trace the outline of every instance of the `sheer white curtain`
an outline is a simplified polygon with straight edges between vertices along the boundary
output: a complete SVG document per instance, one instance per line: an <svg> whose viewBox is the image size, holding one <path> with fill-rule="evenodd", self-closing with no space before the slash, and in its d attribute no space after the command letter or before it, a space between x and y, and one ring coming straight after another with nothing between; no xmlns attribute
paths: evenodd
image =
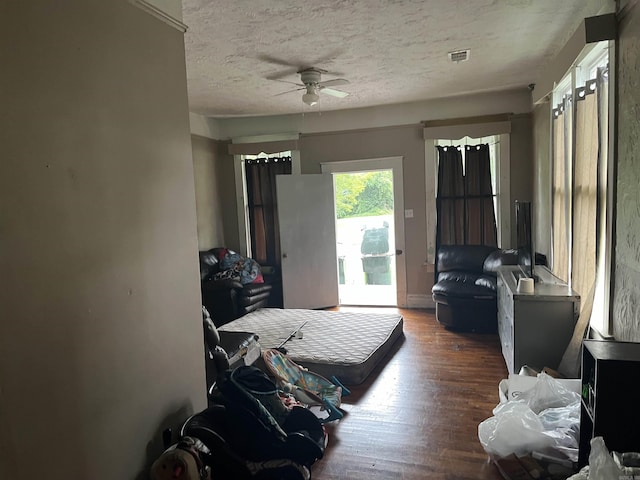
<svg viewBox="0 0 640 480"><path fill-rule="evenodd" d="M596 276L596 249L598 206L598 167L599 147L598 116L598 95L596 79L588 82L585 87L577 89L574 96L576 100L575 131L575 147L572 226L572 254L571 285L584 299L592 290Z"/></svg>
<svg viewBox="0 0 640 480"><path fill-rule="evenodd" d="M570 170L567 164L567 142L571 141L567 134L570 111L566 106L571 103L566 99L553 112L553 168L552 203L553 207L552 238L552 271L559 279L569 282L569 219L570 191L569 186Z"/></svg>

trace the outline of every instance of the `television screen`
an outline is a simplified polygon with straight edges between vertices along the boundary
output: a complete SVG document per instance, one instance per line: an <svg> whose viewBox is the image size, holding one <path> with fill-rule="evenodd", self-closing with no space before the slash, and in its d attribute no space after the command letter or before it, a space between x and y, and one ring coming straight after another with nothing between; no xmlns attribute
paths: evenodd
<svg viewBox="0 0 640 480"><path fill-rule="evenodd" d="M518 263L524 275L530 278L535 278L534 273L534 254L532 240L532 229L531 202L515 201L516 230L516 237L518 256Z"/></svg>

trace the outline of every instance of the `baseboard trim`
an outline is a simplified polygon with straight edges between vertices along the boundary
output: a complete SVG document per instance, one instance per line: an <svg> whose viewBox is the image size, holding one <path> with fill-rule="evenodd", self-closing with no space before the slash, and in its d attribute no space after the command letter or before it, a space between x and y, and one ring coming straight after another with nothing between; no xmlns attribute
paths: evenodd
<svg viewBox="0 0 640 480"><path fill-rule="evenodd" d="M430 295L420 294L407 294L407 308L420 308L435 309L435 303Z"/></svg>

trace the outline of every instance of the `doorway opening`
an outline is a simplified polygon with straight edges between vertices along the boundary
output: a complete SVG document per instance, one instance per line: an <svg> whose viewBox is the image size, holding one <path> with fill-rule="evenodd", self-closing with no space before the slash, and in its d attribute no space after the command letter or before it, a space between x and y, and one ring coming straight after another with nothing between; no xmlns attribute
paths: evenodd
<svg viewBox="0 0 640 480"><path fill-rule="evenodd" d="M338 259L338 288L340 305L389 306L397 306L397 282L395 254L394 185L392 168L380 170L334 173L334 197L336 209L336 247Z"/></svg>

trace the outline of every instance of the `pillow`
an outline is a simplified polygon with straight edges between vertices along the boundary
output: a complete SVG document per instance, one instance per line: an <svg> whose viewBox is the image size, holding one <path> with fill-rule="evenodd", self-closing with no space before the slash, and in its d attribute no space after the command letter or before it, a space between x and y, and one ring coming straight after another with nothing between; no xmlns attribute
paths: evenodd
<svg viewBox="0 0 640 480"><path fill-rule="evenodd" d="M254 279L252 283L257 284L264 283L264 279L262 273L258 273L257 277Z"/></svg>

